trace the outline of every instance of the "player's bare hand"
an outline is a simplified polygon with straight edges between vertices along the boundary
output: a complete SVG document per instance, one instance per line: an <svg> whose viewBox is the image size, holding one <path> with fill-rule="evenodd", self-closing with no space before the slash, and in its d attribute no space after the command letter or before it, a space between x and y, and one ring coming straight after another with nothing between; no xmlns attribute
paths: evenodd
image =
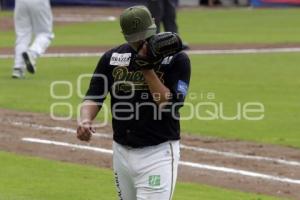
<svg viewBox="0 0 300 200"><path fill-rule="evenodd" d="M89 141L91 139L92 133L95 133L95 129L92 126L92 122L90 121L85 121L83 122L78 125L77 132L77 138L80 140L85 141Z"/></svg>

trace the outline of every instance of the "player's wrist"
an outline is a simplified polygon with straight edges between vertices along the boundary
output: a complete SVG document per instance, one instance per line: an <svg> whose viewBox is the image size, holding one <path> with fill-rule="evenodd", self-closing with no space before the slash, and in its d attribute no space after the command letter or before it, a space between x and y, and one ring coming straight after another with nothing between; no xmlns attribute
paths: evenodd
<svg viewBox="0 0 300 200"><path fill-rule="evenodd" d="M79 125L91 125L92 124L92 120L88 119L82 119L84 120L80 120Z"/></svg>

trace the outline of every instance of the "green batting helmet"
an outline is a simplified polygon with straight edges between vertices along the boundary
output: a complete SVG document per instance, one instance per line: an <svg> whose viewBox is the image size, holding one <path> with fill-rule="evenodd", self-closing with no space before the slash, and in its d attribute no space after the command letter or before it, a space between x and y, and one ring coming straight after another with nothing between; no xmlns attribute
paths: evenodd
<svg viewBox="0 0 300 200"><path fill-rule="evenodd" d="M128 42L135 42L141 40L143 40L155 34L157 29L153 19L149 10L144 6L135 6L127 8L121 15L120 18L120 25L122 29L122 32L125 38Z"/></svg>

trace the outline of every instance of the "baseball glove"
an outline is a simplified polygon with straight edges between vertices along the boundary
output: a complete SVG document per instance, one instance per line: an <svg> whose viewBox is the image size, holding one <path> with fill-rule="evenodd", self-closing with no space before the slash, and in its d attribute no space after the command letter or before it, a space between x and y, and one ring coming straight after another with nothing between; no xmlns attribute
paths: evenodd
<svg viewBox="0 0 300 200"><path fill-rule="evenodd" d="M151 69L161 62L163 58L172 55L181 51L182 49L182 42L179 36L175 33L168 32L164 32L155 35L146 40L147 46L146 44L147 49L146 52L147 52L145 56L138 55L134 58L135 70L146 69Z"/></svg>

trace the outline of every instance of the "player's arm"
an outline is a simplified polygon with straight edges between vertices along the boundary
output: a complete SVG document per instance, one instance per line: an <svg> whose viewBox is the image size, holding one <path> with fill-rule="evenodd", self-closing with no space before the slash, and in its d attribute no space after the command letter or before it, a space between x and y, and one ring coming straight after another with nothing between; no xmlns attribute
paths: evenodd
<svg viewBox="0 0 300 200"><path fill-rule="evenodd" d="M80 111L80 115L79 120L77 131L77 138L84 141L89 141L91 137L92 133L96 132L95 131L95 130L92 126L92 121L94 120L98 113L100 109L97 103L93 101L89 100L85 100L81 105Z"/></svg>
<svg viewBox="0 0 300 200"><path fill-rule="evenodd" d="M156 74L153 69L149 70L145 69L146 70L142 70L145 80L147 83L152 96L157 97L159 98L154 98L154 100L158 105L162 105L170 100L167 98L170 97L170 91L160 80Z"/></svg>
<svg viewBox="0 0 300 200"><path fill-rule="evenodd" d="M183 103L188 91L190 79L191 71L190 61L188 57L185 53L181 53L174 56L174 60L172 60L172 64L171 68L173 68L173 72L169 73L168 77L169 81L163 84L157 76L154 70L142 70L145 79L148 84L150 91L153 95L154 93L159 94L160 98L156 99L156 101L159 105L163 105L164 103L169 102L179 103L179 102Z"/></svg>
<svg viewBox="0 0 300 200"><path fill-rule="evenodd" d="M166 83L172 94L172 98L171 101L175 103L182 103L180 107L182 106L186 96L188 92L190 82L191 70L191 65L190 60L186 53L182 52L175 56L171 62L171 68L174 68L173 73L168 74L168 83Z"/></svg>
<svg viewBox="0 0 300 200"><path fill-rule="evenodd" d="M170 89L163 84L157 76L153 69L155 65L159 64L164 57L177 53L182 50L182 42L180 38L177 34L169 32L164 32L166 33L161 33L153 36L145 42L143 44L142 48L140 48L137 56L134 61L138 69L142 70L145 80L149 87L151 93L155 102L160 106L168 102L171 95Z"/></svg>
<svg viewBox="0 0 300 200"><path fill-rule="evenodd" d="M107 77L109 72L108 72L106 67L107 63L107 57L105 54L100 60L97 66L92 78L90 82L89 88L87 92L84 100L80 108L80 115L78 119L77 138L84 141L89 141L92 135L95 130L92 125L93 121L96 117L101 108L102 104L104 101L111 83L109 82Z"/></svg>

